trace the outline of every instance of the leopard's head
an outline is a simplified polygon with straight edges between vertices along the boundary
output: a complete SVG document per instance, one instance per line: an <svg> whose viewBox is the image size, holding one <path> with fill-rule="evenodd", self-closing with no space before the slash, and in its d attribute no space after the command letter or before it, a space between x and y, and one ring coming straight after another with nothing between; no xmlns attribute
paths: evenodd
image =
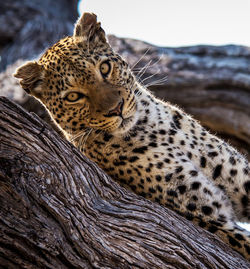
<svg viewBox="0 0 250 269"><path fill-rule="evenodd" d="M20 79L20 83L25 91L39 99L46 107L54 119L64 131L70 135L75 135L89 128L101 130L115 134L119 134L127 132L136 122L136 101L135 97L136 81L127 63L117 54L112 49L107 41L105 33L100 24L96 19L96 15L91 13L84 13L82 17L76 23L73 36L64 38L48 49L42 57L36 62L28 62L19 68L14 76Z"/></svg>

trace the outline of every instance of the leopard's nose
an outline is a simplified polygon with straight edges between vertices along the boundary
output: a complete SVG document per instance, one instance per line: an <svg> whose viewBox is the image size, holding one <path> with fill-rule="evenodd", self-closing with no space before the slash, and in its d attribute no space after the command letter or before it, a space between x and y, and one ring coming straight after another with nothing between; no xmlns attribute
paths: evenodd
<svg viewBox="0 0 250 269"><path fill-rule="evenodd" d="M123 98L122 101L118 103L118 105L113 109L108 112L109 113L104 116L108 117L117 116L121 116L122 118L122 113L124 102Z"/></svg>

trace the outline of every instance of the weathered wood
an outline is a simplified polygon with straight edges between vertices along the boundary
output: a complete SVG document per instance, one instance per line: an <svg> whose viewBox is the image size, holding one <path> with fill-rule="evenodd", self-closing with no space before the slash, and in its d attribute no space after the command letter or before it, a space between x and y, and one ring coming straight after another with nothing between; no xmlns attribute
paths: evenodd
<svg viewBox="0 0 250 269"><path fill-rule="evenodd" d="M72 145L62 138L45 123L36 116L28 113L5 98L0 98L0 260L1 268L249 268L250 264L235 252L213 235L189 222L180 216L169 210L135 195L129 192L114 182L96 165L85 157Z"/></svg>
<svg viewBox="0 0 250 269"><path fill-rule="evenodd" d="M0 0L1 11L0 14L0 38L1 59L0 70L4 70L6 66L13 63L19 59L31 59L36 57L48 47L57 41L63 36L72 34L73 25L76 20L78 15L77 8L77 0L59 0L55 1L51 0L20 0L14 0L8 1L4 0Z"/></svg>

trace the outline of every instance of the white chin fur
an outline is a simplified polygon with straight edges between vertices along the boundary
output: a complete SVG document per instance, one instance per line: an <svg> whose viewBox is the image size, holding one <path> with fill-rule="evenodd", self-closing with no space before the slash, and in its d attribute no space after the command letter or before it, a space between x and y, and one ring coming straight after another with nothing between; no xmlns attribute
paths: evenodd
<svg viewBox="0 0 250 269"><path fill-rule="evenodd" d="M119 126L118 128L111 132L112 134L116 136L117 135L125 134L130 131L132 127L134 127L138 119L138 113L136 112L131 119L130 118L128 122L126 122L125 126Z"/></svg>

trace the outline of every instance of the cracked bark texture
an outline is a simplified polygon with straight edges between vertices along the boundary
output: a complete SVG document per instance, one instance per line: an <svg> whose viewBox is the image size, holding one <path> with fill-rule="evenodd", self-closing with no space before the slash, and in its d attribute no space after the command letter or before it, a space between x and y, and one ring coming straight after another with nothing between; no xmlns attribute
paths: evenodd
<svg viewBox="0 0 250 269"><path fill-rule="evenodd" d="M167 209L129 192L114 182L95 164L82 155L73 145L59 136L53 129L34 114L30 114L7 99L1 96L0 101L0 260L1 268L191 268L249 268L250 264L216 237Z"/></svg>

